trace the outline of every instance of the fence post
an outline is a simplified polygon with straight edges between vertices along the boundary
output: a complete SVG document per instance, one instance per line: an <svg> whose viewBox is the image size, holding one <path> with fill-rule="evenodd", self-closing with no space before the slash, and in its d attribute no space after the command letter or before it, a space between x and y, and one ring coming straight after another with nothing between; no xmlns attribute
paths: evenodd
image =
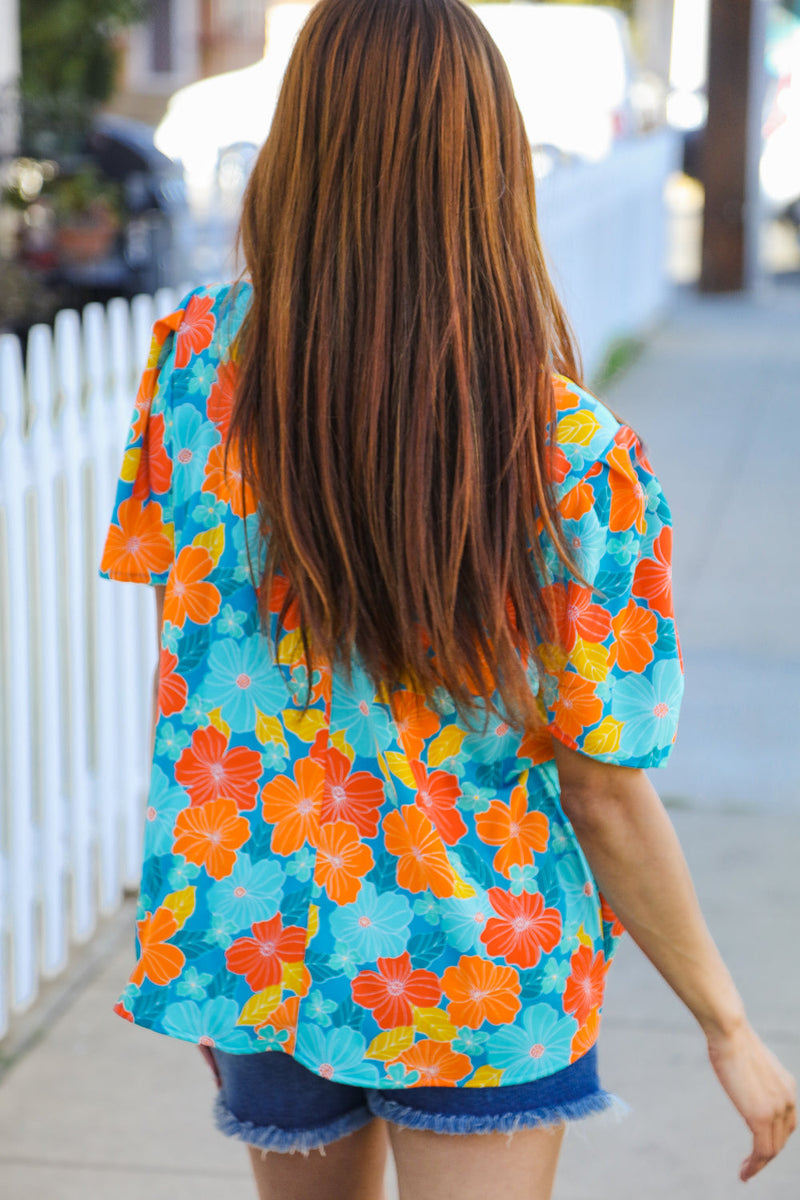
<svg viewBox="0 0 800 1200"><path fill-rule="evenodd" d="M6 334L0 338L0 372L4 426L0 450L0 475L3 485L6 518L8 627L10 636L8 651L8 677L9 781L14 802L8 815L8 885L6 895L12 940L11 1004L20 1010L32 1004L38 989L36 942L33 813L33 778L31 749L30 633L28 616L30 605L27 542L26 498L29 479L29 451L24 434L25 391L21 349L17 339Z"/></svg>

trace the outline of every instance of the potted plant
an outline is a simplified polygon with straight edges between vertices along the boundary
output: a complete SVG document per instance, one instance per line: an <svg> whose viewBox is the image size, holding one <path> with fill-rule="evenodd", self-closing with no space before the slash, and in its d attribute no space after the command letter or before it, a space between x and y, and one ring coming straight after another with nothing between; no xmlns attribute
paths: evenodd
<svg viewBox="0 0 800 1200"><path fill-rule="evenodd" d="M102 259L108 255L120 228L121 198L118 186L103 177L93 164L84 164L72 172L62 172L43 185L42 193L52 208L54 219L54 240L57 258L61 265L86 263Z"/></svg>

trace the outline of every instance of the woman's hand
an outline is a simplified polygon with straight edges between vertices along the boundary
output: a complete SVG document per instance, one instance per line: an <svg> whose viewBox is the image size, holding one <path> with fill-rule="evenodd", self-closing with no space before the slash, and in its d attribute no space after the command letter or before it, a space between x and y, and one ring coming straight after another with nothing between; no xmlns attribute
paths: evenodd
<svg viewBox="0 0 800 1200"><path fill-rule="evenodd" d="M731 1033L709 1035L708 1040L708 1054L713 1068L723 1088L753 1134L753 1150L740 1167L740 1180L746 1181L753 1177L778 1154L797 1125L796 1092L795 1080L757 1036L749 1024L745 1022Z"/></svg>

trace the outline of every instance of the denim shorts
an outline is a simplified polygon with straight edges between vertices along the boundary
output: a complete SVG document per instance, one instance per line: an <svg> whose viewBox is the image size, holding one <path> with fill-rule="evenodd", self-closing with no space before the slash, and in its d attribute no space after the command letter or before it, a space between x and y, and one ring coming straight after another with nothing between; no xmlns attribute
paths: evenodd
<svg viewBox="0 0 800 1200"><path fill-rule="evenodd" d="M342 1084L320 1077L280 1050L237 1055L201 1047L218 1080L214 1117L217 1128L225 1134L266 1150L284 1152L316 1150L358 1129L377 1116L402 1127L456 1134L515 1131L536 1126L559 1125L617 1106L619 1102L599 1086L596 1047L564 1069L534 1082L485 1088L427 1086L380 1090Z"/></svg>

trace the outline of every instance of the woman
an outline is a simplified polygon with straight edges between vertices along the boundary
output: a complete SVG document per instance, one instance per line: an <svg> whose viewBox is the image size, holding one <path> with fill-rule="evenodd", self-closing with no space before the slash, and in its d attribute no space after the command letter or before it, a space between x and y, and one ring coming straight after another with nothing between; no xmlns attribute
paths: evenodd
<svg viewBox="0 0 800 1200"><path fill-rule="evenodd" d="M683 675L670 595L670 511L636 435L582 388L568 326L547 276L536 228L530 149L503 62L481 24L460 0L320 0L301 34L246 195L241 230L249 277L237 286L196 290L156 331L127 446L100 574L156 586L159 638L153 759L134 970L116 1011L142 1026L201 1045L218 1079L218 1127L248 1143L260 1197L379 1197L390 1143L404 1200L549 1197L564 1126L614 1102L597 1080L596 1046L606 970L623 925L700 1022L718 1078L755 1135L740 1177L747 1180L778 1152L795 1126L793 1081L751 1030L739 996L705 926L673 829L642 768L663 764L674 740Z"/></svg>

